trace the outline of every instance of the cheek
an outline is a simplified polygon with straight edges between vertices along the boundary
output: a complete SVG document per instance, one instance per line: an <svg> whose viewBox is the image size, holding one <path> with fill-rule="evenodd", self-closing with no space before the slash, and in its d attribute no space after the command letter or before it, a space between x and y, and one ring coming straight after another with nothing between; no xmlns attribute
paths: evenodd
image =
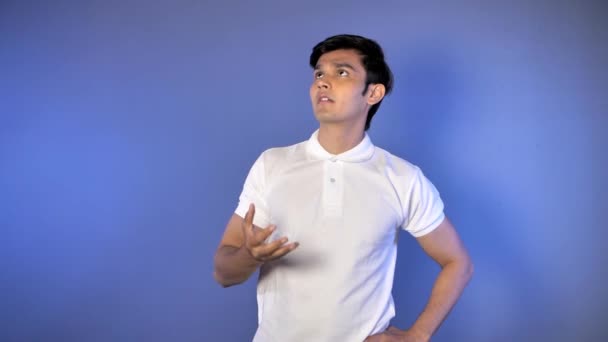
<svg viewBox="0 0 608 342"><path fill-rule="evenodd" d="M363 98L363 97L360 92L357 91L353 89L354 90L349 91L348 94L344 97L346 97L348 98L348 102L352 104L353 105L357 105L357 103L361 102Z"/></svg>

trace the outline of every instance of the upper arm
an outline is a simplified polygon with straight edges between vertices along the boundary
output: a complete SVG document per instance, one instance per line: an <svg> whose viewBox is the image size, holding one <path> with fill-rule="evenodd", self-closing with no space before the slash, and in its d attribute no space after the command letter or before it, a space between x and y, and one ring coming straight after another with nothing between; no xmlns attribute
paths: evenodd
<svg viewBox="0 0 608 342"><path fill-rule="evenodd" d="M266 214L265 201L263 196L265 185L265 178L264 153L257 158L257 159L251 168L245 180L244 186L239 198L239 203L233 214L227 224L222 238L219 245L218 249L224 246L241 247L244 243L244 238L242 226L250 204L252 203L256 206L253 219L258 225L253 226L257 228L260 225L264 225L268 220L268 215Z"/></svg>
<svg viewBox="0 0 608 342"><path fill-rule="evenodd" d="M461 262L470 263L470 258L452 223L451 223L446 216L443 221L434 230L427 234L417 238L417 240L425 253L442 266L442 267L451 262Z"/></svg>

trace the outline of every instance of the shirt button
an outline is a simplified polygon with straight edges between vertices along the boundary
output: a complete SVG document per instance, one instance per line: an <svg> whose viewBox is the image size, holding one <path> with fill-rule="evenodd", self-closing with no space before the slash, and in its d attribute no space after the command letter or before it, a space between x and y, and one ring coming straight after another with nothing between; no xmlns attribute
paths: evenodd
<svg viewBox="0 0 608 342"><path fill-rule="evenodd" d="M333 183L335 182L335 178L331 177L333 178L330 178L330 182Z"/></svg>

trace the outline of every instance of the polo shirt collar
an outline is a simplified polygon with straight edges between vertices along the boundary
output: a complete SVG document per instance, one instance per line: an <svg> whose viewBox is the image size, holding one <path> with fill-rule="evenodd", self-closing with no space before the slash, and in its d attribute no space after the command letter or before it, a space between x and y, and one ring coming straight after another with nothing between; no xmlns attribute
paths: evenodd
<svg viewBox="0 0 608 342"><path fill-rule="evenodd" d="M362 162L371 158L374 152L374 146L366 132L364 133L364 137L360 143L351 149L340 154L335 155L328 152L322 147L318 140L318 128L312 135L308 141L307 148L309 155L316 159L327 160L331 160L333 159L345 162Z"/></svg>

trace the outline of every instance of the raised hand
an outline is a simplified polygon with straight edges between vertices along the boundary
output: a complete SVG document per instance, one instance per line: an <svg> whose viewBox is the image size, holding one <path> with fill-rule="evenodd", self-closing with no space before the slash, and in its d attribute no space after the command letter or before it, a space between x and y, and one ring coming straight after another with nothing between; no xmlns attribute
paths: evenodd
<svg viewBox="0 0 608 342"><path fill-rule="evenodd" d="M242 223L242 228L244 239L244 246L252 257L257 261L262 263L280 258L293 250L299 245L297 242L286 244L288 240L286 237L282 237L272 242L266 243L266 239L276 230L276 226L271 225L264 229L255 227L253 224L253 220L255 213L255 208L254 204L250 204L249 209Z"/></svg>

